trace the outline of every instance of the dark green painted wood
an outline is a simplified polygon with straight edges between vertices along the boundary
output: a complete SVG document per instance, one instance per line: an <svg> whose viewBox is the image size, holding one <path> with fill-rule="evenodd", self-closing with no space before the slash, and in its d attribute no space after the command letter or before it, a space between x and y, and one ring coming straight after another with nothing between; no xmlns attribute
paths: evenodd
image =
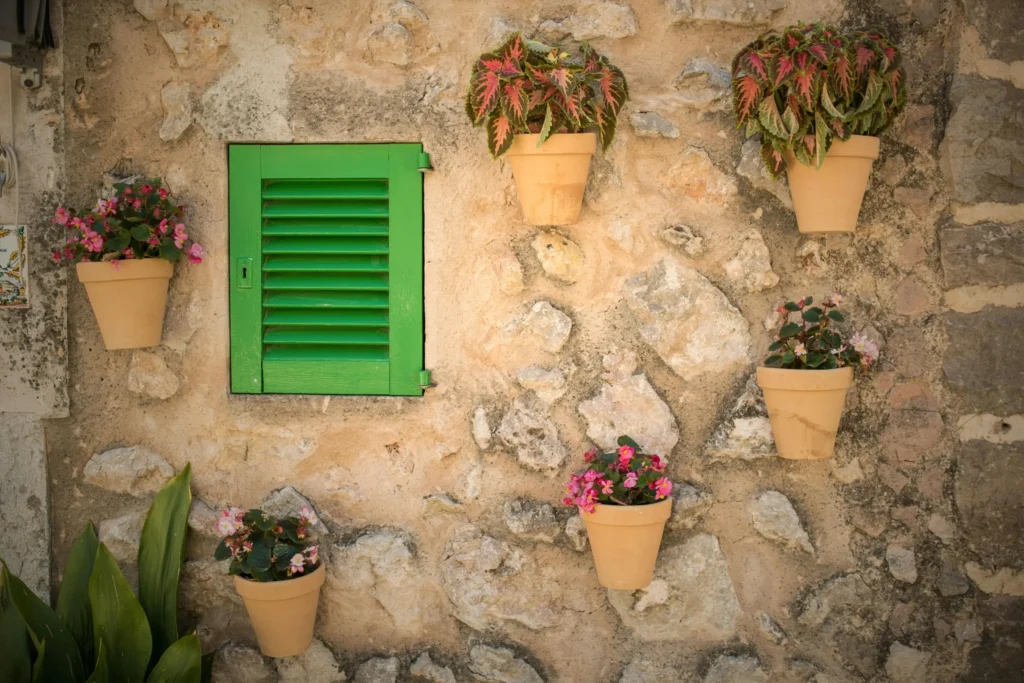
<svg viewBox="0 0 1024 683"><path fill-rule="evenodd" d="M261 393L263 389L262 378L261 301L262 297L261 248L261 178L260 145L230 145L229 150L229 262L235 266L228 269L231 273L229 298L231 391L235 393ZM243 258L258 267L249 267L238 264ZM246 267L246 282L242 281L242 267Z"/></svg>
<svg viewBox="0 0 1024 683"><path fill-rule="evenodd" d="M390 144L390 172L389 230L391 238L389 257L391 271L390 296L391 334L390 357L390 391L391 395L422 396L423 390L419 383L419 374L424 365L423 276L423 218L422 175L418 169L423 145L417 144Z"/></svg>

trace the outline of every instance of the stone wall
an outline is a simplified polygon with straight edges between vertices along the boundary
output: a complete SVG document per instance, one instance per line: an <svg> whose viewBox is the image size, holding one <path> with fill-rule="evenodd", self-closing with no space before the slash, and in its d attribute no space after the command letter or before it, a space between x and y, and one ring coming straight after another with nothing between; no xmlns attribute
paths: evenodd
<svg viewBox="0 0 1024 683"><path fill-rule="evenodd" d="M341 668L358 681L886 681L1008 680L1024 666L1019 644L1024 631L1024 425L1022 327L1024 19L1000 0L873 2L853 0L597 0L542 2L178 0L67 0L63 41L68 198L75 205L90 204L105 181L138 173L165 177L210 256L202 266L181 266L174 279L162 347L134 352L105 352L80 284L69 287L71 417L47 423L55 565L59 568L84 519L94 519L130 574L141 516L161 481L191 461L197 498L182 597L186 617L218 657L220 681L341 680ZM426 357L437 383L422 399L229 395L228 386L226 142L349 142L422 140L437 169L425 177ZM728 65L735 51L762 30L801 19L881 25L906 51L911 104L883 143L856 234L806 238L797 232L785 183L772 182L734 127L728 105ZM482 132L469 128L461 105L471 59L515 27L545 38L589 39L626 71L632 95L613 147L594 162L581 221L562 230L523 225L507 165L488 158ZM778 459L751 373L770 341L774 309L784 297L845 294L849 318L882 342L882 365L851 392L834 459L822 463ZM287 511L305 499L320 511L329 566L314 649L294 662L254 659L252 631L222 567L212 561L212 516L226 503ZM666 454L679 485L654 584L636 594L599 589L578 517L559 506L561 483L591 442L605 446L623 431Z"/></svg>

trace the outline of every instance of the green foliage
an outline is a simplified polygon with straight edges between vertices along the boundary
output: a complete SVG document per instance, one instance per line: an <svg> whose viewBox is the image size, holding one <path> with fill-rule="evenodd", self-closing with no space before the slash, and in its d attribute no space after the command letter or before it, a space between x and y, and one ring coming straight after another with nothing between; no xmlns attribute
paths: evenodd
<svg viewBox="0 0 1024 683"><path fill-rule="evenodd" d="M631 437L623 435L618 438L619 449L609 452L600 452L596 449L589 450L583 457L589 468L582 474L571 474L566 486L567 495L563 500L564 505L577 506L581 511L593 512L596 504L615 505L646 505L665 499L672 492L672 483L665 475L666 464L660 456L643 453L639 445Z"/></svg>
<svg viewBox="0 0 1024 683"><path fill-rule="evenodd" d="M167 605L176 619L176 599L190 500L190 469L187 465L156 497L145 522L140 548L139 583L148 585L153 614L149 614L133 593L106 545L99 543L93 525L89 522L70 552L55 611L45 604L3 566L0 573L0 677L4 683L81 683L199 683L210 678L204 666L197 637L193 634L177 640L176 623L167 628ZM159 624L171 640L154 659L152 672L147 675L156 646L150 623ZM171 598L160 592L173 592Z"/></svg>
<svg viewBox="0 0 1024 683"><path fill-rule="evenodd" d="M878 346L858 332L847 342L832 327L832 322L842 322L845 318L837 309L843 298L835 293L826 299L820 306L812 306L813 298L809 296L795 302L787 302L776 310L784 316L784 322L778 333L778 339L769 346L770 356L764 361L767 367L794 369L835 369L848 366L869 367L878 358ZM793 313L799 313L800 321L787 321Z"/></svg>
<svg viewBox="0 0 1024 683"><path fill-rule="evenodd" d="M314 512L308 507L303 507L299 516L280 518L267 516L262 510L252 509L246 512L236 508L227 509L217 525L226 535L216 549L214 557L218 560L231 559L228 573L263 582L286 580L316 569L319 563L318 547L310 536L310 528L318 522Z"/></svg>
<svg viewBox="0 0 1024 683"><path fill-rule="evenodd" d="M732 65L733 103L737 126L745 128L746 137L761 135L762 157L773 177L779 177L784 167L784 154L788 151L802 163L820 167L834 139L847 140L853 135L877 136L889 129L906 104L906 76L898 49L884 34L874 29L863 29L847 32L821 24L798 24L785 29L780 33L773 31L761 35L737 54Z"/></svg>
<svg viewBox="0 0 1024 683"><path fill-rule="evenodd" d="M485 126L487 133L489 150L496 159L508 150L515 134L539 133L541 144L552 134L564 131L571 133L594 131L606 150L614 139L618 114L628 97L628 87L623 72L585 42L574 56L562 48L524 39L520 33L513 33L498 50L483 54L475 61L466 100L466 112L474 126Z"/></svg>

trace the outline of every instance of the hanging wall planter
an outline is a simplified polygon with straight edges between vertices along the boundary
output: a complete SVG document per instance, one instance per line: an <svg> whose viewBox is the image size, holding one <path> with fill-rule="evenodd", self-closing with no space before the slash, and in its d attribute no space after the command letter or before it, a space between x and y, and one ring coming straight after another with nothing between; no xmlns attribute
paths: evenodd
<svg viewBox="0 0 1024 683"><path fill-rule="evenodd" d="M575 223L579 216L591 158L599 143L606 150L614 138L618 114L629 95L624 73L585 43L574 56L559 46L551 46L528 40L516 32L496 51L480 56L474 64L467 101L467 112L474 126L485 126L489 148L495 158L508 154L525 221L532 225L563 225Z"/></svg>
<svg viewBox="0 0 1024 683"><path fill-rule="evenodd" d="M236 590L243 599L261 651L264 655L272 657L289 657L298 655L306 651L312 642L315 620L321 587L325 580L325 570L322 564L309 574L287 581L261 582L236 576L234 580Z"/></svg>
<svg viewBox="0 0 1024 683"><path fill-rule="evenodd" d="M142 348L160 345L169 282L176 262L184 255L194 265L202 262L203 248L189 237L183 223L183 208L173 203L159 179L129 185L115 184L115 195L100 199L92 211L79 211L60 207L53 221L69 228L65 246L52 254L55 261L75 260L77 277L84 285L107 350Z"/></svg>
<svg viewBox="0 0 1024 683"><path fill-rule="evenodd" d="M564 504L577 506L586 526L599 583L609 589L632 590L646 587L652 580L665 525L670 516L672 483L665 475L665 461L657 455L642 454L637 444L627 435L617 439L620 446L617 451L602 454L593 449L583 457L589 468L582 474L573 474L567 484L567 495L563 500Z"/></svg>
<svg viewBox="0 0 1024 683"><path fill-rule="evenodd" d="M733 61L733 105L738 126L745 128L746 137L760 136L762 158L772 176L777 178L786 169L799 229L802 233L854 232L873 162L879 157L879 135L887 130L906 105L906 88L901 56L894 44L874 28L847 32L819 24L790 26L781 33L768 32L742 49Z"/></svg>
<svg viewBox="0 0 1024 683"><path fill-rule="evenodd" d="M780 457L797 460L817 460L832 457L847 393L853 382L853 367L869 368L878 358L878 345L858 332L846 343L832 325L845 319L837 309L843 298L833 294L819 307L814 307L812 297L785 304L777 310L788 318L791 313L799 313L800 321L792 322L785 319L777 340L769 347L771 354L756 372L757 382L763 393L776 447Z"/></svg>

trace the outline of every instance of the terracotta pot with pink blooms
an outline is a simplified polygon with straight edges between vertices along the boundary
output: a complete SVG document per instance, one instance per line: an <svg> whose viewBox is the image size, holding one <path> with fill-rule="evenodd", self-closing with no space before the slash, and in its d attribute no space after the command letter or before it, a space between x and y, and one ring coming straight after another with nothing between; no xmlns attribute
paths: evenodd
<svg viewBox="0 0 1024 683"><path fill-rule="evenodd" d="M787 302L776 310L784 316L777 340L769 346L770 355L757 370L757 383L762 390L777 450L783 458L799 460L816 460L832 457L847 393L854 380L854 368L868 369L878 360L879 346L858 331L847 341L833 326L846 320L837 309L842 302L840 294L832 294L819 306L813 306L813 298L809 296L795 302ZM789 320L794 313L800 315L797 321Z"/></svg>
<svg viewBox="0 0 1024 683"><path fill-rule="evenodd" d="M174 203L158 178L132 184L116 184L113 195L100 199L91 212L59 207L53 222L68 227L65 246L53 252L52 257L57 262L64 260L75 262L78 278L84 284L106 348L110 350L150 347L160 345L169 282L176 264L184 255L190 263L200 264L204 255L203 248L188 235L183 220L183 207Z"/></svg>
<svg viewBox="0 0 1024 683"><path fill-rule="evenodd" d="M217 524L217 532L224 537L215 552L215 560L230 560L229 573L234 576L235 588L244 601L262 654L272 657L289 657L301 654L309 647L312 641L319 596L325 577L325 570L312 532L318 523L317 514L305 505L297 516L275 518L258 509L245 510L230 508L224 511Z"/></svg>
<svg viewBox="0 0 1024 683"><path fill-rule="evenodd" d="M660 456L644 454L634 440L625 435L618 438L619 449L609 452L588 451L583 457L589 468L581 474L572 474L566 486L568 494L562 501L567 505L576 506L586 526L599 583L609 589L634 590L648 586L652 580L665 525L670 516L672 483L665 475L665 461Z"/></svg>

